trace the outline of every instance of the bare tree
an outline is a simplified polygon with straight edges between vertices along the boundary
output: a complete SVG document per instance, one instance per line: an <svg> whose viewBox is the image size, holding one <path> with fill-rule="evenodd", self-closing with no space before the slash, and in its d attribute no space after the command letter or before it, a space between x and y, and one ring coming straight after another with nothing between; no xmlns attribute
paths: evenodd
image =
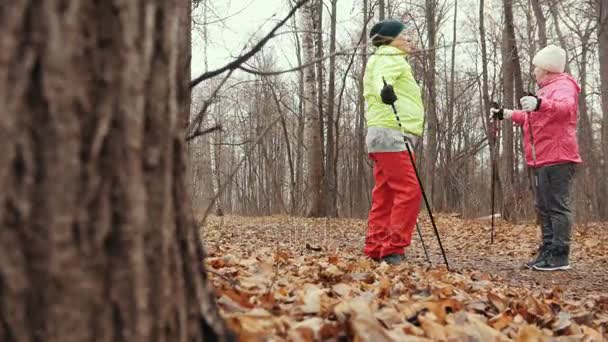
<svg viewBox="0 0 608 342"><path fill-rule="evenodd" d="M337 217L337 174L335 171L335 161L336 155L335 151L336 145L334 130L335 105L336 93L335 95L336 58L335 54L336 50L336 32L337 10L337 0L331 0L331 4L330 45L329 71L328 98L328 108L326 113L327 133L325 167L325 177L326 183L324 195L326 202L325 204L328 216Z"/></svg>
<svg viewBox="0 0 608 342"><path fill-rule="evenodd" d="M599 204L601 219L608 219L608 186L605 180L608 179L608 5L605 1L597 0L596 6L598 22L597 27L597 33L599 45L599 59L601 87L601 106L603 114L602 124L601 145L601 150L603 163L602 168L603 172L601 184L603 184L603 190L600 198L602 202Z"/></svg>
<svg viewBox="0 0 608 342"><path fill-rule="evenodd" d="M317 98L317 90L315 84L316 81L314 64L304 69L305 76L304 81L304 112L306 116L306 141L308 161L308 173L310 181L309 198L310 196L310 207L308 213L309 216L317 217L323 215L322 189L321 189L323 173L322 156L322 149L320 131L320 127L319 107L316 102ZM304 31L303 36L303 44L304 64L310 64L315 58L314 46L315 34L315 10L316 2L312 1L304 5L304 9L302 13L302 19Z"/></svg>
<svg viewBox="0 0 608 342"><path fill-rule="evenodd" d="M368 13L370 12L368 0L363 0L362 19L363 28L362 39L362 51L360 69L361 71L358 76L357 83L358 88L357 105L357 113L355 133L356 144L355 155L353 158L354 164L354 186L350 190L355 194L351 197L354 201L352 208L359 216L365 211L364 200L364 181L366 172L365 155L365 149L364 145L365 141L365 100L363 96L363 79L365 67L367 63L367 49L368 38L367 34L368 28Z"/></svg>
<svg viewBox="0 0 608 342"><path fill-rule="evenodd" d="M428 51L426 55L427 63L425 73L425 81L427 93L426 104L426 117L427 127L426 134L428 141L424 157L425 165L424 172L429 175L433 175L435 170L436 160L438 153L438 128L439 122L437 114L436 100L436 45L438 25L437 13L438 9L438 0L426 0L425 14L428 45ZM434 189L433 183L434 177L427 177L425 188L433 199Z"/></svg>
<svg viewBox="0 0 608 342"><path fill-rule="evenodd" d="M546 21L541 5L540 0L531 0L533 10L537 23L538 27L539 39L539 45L544 48L547 44Z"/></svg>

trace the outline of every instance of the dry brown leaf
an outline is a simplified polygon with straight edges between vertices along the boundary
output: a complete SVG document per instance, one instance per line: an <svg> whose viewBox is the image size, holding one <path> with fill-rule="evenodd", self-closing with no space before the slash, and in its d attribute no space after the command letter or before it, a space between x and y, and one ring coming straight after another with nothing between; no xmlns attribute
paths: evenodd
<svg viewBox="0 0 608 342"><path fill-rule="evenodd" d="M491 292L488 292L487 297L490 303L495 307L498 312L499 313L500 313L506 310L507 306L507 301L499 295Z"/></svg>
<svg viewBox="0 0 608 342"><path fill-rule="evenodd" d="M406 330L401 326L397 326L388 332L388 333L390 337L393 341L406 342L431 342L432 340L426 338L413 335L412 334L408 334Z"/></svg>
<svg viewBox="0 0 608 342"><path fill-rule="evenodd" d="M291 331L289 331L288 335L288 339L292 341L298 341L307 342L314 341L319 339L319 333L323 325L323 319L317 317L313 317L297 323L293 326Z"/></svg>
<svg viewBox="0 0 608 342"><path fill-rule="evenodd" d="M445 327L439 324L433 320L428 317L428 315L421 315L418 319L421 325L422 330L425 332L425 336L435 341L447 341L448 334Z"/></svg>
<svg viewBox="0 0 608 342"><path fill-rule="evenodd" d="M407 335L413 335L422 337L425 334L424 330L417 326L406 321L398 326L394 327L394 329L393 330L398 328L403 330Z"/></svg>
<svg viewBox="0 0 608 342"><path fill-rule="evenodd" d="M334 284L332 287L332 291L336 294L342 297L347 297L354 293L355 289L351 286L344 283L337 283L339 284Z"/></svg>
<svg viewBox="0 0 608 342"><path fill-rule="evenodd" d="M312 328L305 326L301 327L299 327L289 331L287 335L287 339L288 341L297 342L312 342L316 340L317 340L314 330Z"/></svg>
<svg viewBox="0 0 608 342"><path fill-rule="evenodd" d="M236 315L227 317L226 321L231 330L235 332L239 339L239 341L258 341L267 336L271 335L275 327L275 323L273 317L263 317L251 316L244 314L246 315Z"/></svg>
<svg viewBox="0 0 608 342"><path fill-rule="evenodd" d="M322 278L326 280L336 281L340 281L342 277L345 273L339 269L336 265L332 264L330 264L327 268L323 269L321 273L321 278Z"/></svg>
<svg viewBox="0 0 608 342"><path fill-rule="evenodd" d="M551 309L548 304L545 303L532 296L528 296L526 299L526 303L529 307L529 311L537 315L542 316L547 316L552 315Z"/></svg>
<svg viewBox="0 0 608 342"><path fill-rule="evenodd" d="M403 324L404 320L403 319L403 315L394 308L390 307L384 307L377 311L374 315L377 319L383 323L388 329L392 329L395 325Z"/></svg>
<svg viewBox="0 0 608 342"><path fill-rule="evenodd" d="M321 312L321 297L324 291L315 285L311 284L305 284L303 291L304 291L302 298L302 302L303 304L299 307L301 312L305 314L315 314Z"/></svg>
<svg viewBox="0 0 608 342"><path fill-rule="evenodd" d="M217 291L219 297L226 297L241 307L249 309L255 307L250 301L251 296L245 293L239 292L231 288L225 289L218 289Z"/></svg>
<svg viewBox="0 0 608 342"><path fill-rule="evenodd" d="M381 278L378 285L377 284L378 297L382 298L386 297L390 295L391 282L389 278L385 276L383 277L381 277Z"/></svg>
<svg viewBox="0 0 608 342"><path fill-rule="evenodd" d="M478 333L482 341L509 341L510 339L505 335L499 331L492 328L485 323L479 316L472 314L468 314L467 319L470 325L471 329Z"/></svg>
<svg viewBox="0 0 608 342"><path fill-rule="evenodd" d="M520 328L518 335L515 340L517 342L542 342L549 341L549 337L544 334L540 329L535 326L529 325L525 325Z"/></svg>
<svg viewBox="0 0 608 342"><path fill-rule="evenodd" d="M499 331L503 330L511 324L513 323L513 317L510 313L506 312L503 312L491 318L488 322L493 328Z"/></svg>
<svg viewBox="0 0 608 342"><path fill-rule="evenodd" d="M564 330L569 327L572 323L571 319L571 315L563 311L560 311L557 317L557 320L553 323L552 327L554 331L558 332Z"/></svg>
<svg viewBox="0 0 608 342"><path fill-rule="evenodd" d="M605 341L601 333L596 330L590 327L585 326L581 326L581 328L583 332L586 337L586 341L593 342L598 342Z"/></svg>
<svg viewBox="0 0 608 342"><path fill-rule="evenodd" d="M337 265L339 261L339 257L336 255L332 255L328 256L328 261L330 264Z"/></svg>
<svg viewBox="0 0 608 342"><path fill-rule="evenodd" d="M387 341L385 342L393 341L388 333L373 317L365 316L356 316L349 321L349 325L352 336L353 341L358 342L380 342Z"/></svg>
<svg viewBox="0 0 608 342"><path fill-rule="evenodd" d="M248 309L240 305L232 299L226 295L222 295L217 299L217 303L225 312L229 313L244 312L248 311Z"/></svg>
<svg viewBox="0 0 608 342"><path fill-rule="evenodd" d="M320 331L319 332L319 338L324 341L329 339L333 339L336 338L341 335L344 335L345 330L344 326L339 324L335 322L325 322L322 326Z"/></svg>

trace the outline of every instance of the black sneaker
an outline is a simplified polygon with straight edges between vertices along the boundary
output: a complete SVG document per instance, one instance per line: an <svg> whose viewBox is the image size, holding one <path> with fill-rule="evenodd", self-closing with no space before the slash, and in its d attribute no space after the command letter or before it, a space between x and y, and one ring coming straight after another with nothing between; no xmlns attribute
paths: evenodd
<svg viewBox="0 0 608 342"><path fill-rule="evenodd" d="M551 248L550 249L550 244L548 245L541 245L538 250L537 253L536 257L525 263L524 264L525 268L533 269L534 265L549 257L550 253L549 252Z"/></svg>
<svg viewBox="0 0 608 342"><path fill-rule="evenodd" d="M390 254L388 255L383 257L380 259L390 265L397 265L399 264L404 260L404 256L401 254Z"/></svg>
<svg viewBox="0 0 608 342"><path fill-rule="evenodd" d="M567 270L571 269L568 258L569 254L569 247L554 247L548 257L533 265L533 269L540 271L550 271Z"/></svg>

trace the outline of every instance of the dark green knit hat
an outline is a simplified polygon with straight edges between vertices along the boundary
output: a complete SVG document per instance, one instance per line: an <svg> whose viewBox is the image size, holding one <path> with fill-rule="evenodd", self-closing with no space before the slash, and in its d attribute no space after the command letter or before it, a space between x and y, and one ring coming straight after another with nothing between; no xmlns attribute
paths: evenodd
<svg viewBox="0 0 608 342"><path fill-rule="evenodd" d="M394 38L398 36L405 27L404 23L400 21L396 20L382 20L373 26L370 31L370 39L376 35L380 35L386 37L390 37Z"/></svg>

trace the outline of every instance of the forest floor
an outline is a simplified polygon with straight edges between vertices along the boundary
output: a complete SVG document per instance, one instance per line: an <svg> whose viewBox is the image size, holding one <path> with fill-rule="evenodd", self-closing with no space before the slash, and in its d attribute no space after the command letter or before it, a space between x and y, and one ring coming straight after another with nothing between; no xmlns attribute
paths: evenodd
<svg viewBox="0 0 608 342"><path fill-rule="evenodd" d="M490 244L490 221L465 220L442 214L436 220L452 271L446 271L432 227L422 214L421 226L432 264L427 262L417 235L406 253L407 262L394 267L371 260L361 253L365 237L365 221L348 219L311 219L282 216L264 217L211 217L201 231L208 256L205 263L223 316L242 341L269 340L309 341L316 340L397 341L459 340L478 341L602 341L608 335L608 223L580 225L575 228L570 271L543 273L522 268L522 264L531 257L537 245L537 229L533 224L513 225L498 219L494 244Z"/></svg>

